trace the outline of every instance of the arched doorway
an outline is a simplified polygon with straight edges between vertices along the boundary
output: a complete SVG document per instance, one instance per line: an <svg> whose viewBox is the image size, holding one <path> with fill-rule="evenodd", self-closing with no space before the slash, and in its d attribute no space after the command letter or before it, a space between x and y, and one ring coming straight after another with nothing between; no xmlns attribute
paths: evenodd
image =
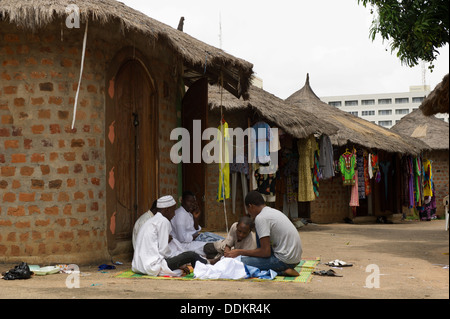
<svg viewBox="0 0 450 319"><path fill-rule="evenodd" d="M131 244L132 232L135 221L144 213L150 209L153 201L157 199L158 191L158 147L157 140L158 134L156 89L148 71L142 61L136 58L124 59L119 67L112 73L112 77L108 84L106 112L106 168L107 196L108 248L111 254L131 253Z"/></svg>

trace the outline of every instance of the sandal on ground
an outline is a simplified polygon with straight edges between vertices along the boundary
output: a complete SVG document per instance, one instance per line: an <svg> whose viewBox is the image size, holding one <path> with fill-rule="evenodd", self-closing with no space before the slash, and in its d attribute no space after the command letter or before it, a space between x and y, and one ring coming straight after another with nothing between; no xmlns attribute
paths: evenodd
<svg viewBox="0 0 450 319"><path fill-rule="evenodd" d="M325 264L326 265L333 267L350 267L354 265L347 263L344 261L337 259L333 261L331 261Z"/></svg>
<svg viewBox="0 0 450 319"><path fill-rule="evenodd" d="M326 276L343 277L342 275L338 275L336 272L331 269L326 271L327 270L315 271L314 270L313 275Z"/></svg>

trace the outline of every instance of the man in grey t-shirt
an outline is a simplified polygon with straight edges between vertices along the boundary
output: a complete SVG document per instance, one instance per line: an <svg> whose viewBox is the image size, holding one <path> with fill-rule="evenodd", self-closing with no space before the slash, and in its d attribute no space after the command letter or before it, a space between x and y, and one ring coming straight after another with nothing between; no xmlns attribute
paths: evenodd
<svg viewBox="0 0 450 319"><path fill-rule="evenodd" d="M285 215L281 212L265 205L264 198L256 190L248 193L245 199L245 203L248 212L255 221L256 234L259 239L258 248L251 250L235 249L224 255L232 258L242 255L241 261L245 264L259 268L261 270L267 270L271 269L275 271L280 275L293 276L299 276L298 272L294 268L301 262L302 248L300 237L296 228Z"/></svg>

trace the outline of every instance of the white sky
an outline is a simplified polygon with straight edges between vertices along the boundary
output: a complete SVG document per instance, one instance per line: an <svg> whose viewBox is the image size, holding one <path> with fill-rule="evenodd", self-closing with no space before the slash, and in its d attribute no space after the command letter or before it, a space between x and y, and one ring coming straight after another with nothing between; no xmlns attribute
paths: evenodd
<svg viewBox="0 0 450 319"><path fill-rule="evenodd" d="M422 85L422 66L411 68L402 65L395 52L392 53L387 43L383 44L379 36L373 43L369 37L369 30L372 19L368 9L358 4L357 0L265 0L231 0L227 1L207 0L120 0L125 4L177 29L180 16L185 16L184 32L208 44L219 47L220 21L222 28L222 49L235 56L253 63L256 75L263 79L265 90L284 99L305 85L306 73L310 73L310 84L317 95L321 97L337 95L408 92L411 85ZM433 89L449 71L449 46L442 47L433 74L427 68L426 83Z"/></svg>

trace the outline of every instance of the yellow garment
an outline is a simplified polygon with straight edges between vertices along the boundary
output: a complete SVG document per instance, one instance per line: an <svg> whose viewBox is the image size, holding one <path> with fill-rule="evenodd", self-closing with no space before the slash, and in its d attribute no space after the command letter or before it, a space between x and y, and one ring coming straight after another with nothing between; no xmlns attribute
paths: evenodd
<svg viewBox="0 0 450 319"><path fill-rule="evenodd" d="M424 159L423 162L424 172L423 174L425 178L424 179L424 185L423 192L424 196L427 196L432 197L433 195L432 187L431 183L432 179L432 171L431 164L430 160L426 159Z"/></svg>
<svg viewBox="0 0 450 319"><path fill-rule="evenodd" d="M230 175L229 158L228 143L230 139L228 125L227 121L224 124L218 127L218 129L221 133L219 136L220 153L219 174L219 185L217 199L218 202L223 201L224 197L229 200L231 191L230 190Z"/></svg>
<svg viewBox="0 0 450 319"><path fill-rule="evenodd" d="M313 185L312 170L311 170L314 166L314 153L317 149L317 143L314 136L312 134L309 138L305 139L300 139L298 142L298 151L299 155L298 170L299 177L298 182L298 201L302 202L315 201L315 195Z"/></svg>

